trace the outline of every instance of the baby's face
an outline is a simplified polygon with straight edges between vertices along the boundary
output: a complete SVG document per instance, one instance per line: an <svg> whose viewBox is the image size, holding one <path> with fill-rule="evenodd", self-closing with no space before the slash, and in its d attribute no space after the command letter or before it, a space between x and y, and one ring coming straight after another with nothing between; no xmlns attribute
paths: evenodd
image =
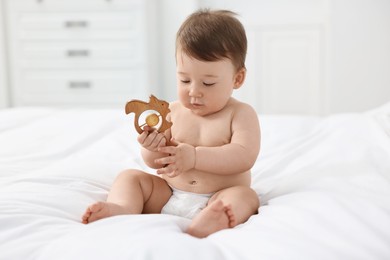
<svg viewBox="0 0 390 260"><path fill-rule="evenodd" d="M224 59L217 61L210 62L206 61L201 61L188 56L184 53L178 50L176 55L177 73L177 83L179 99L183 105L197 115L204 116L217 112L224 108L231 96L233 89L238 87L236 79L237 72L230 59Z"/></svg>

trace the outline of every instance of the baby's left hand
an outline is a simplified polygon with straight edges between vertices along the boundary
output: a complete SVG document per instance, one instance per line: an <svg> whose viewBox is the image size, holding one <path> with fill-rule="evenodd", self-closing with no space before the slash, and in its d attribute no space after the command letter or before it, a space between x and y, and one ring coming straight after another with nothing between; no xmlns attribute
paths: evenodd
<svg viewBox="0 0 390 260"><path fill-rule="evenodd" d="M167 146L158 148L159 153L160 152L169 154L169 156L161 158L155 160L155 162L164 165L168 165L165 167L157 170L157 174L165 174L170 177L175 177L182 173L187 171L195 167L196 152L194 146L184 143L178 143L172 139L171 142L174 146Z"/></svg>

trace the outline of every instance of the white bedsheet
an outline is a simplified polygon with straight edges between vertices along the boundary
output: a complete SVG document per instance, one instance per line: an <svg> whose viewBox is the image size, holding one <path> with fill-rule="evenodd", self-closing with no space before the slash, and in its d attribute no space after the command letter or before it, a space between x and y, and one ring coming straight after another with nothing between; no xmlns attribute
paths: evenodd
<svg viewBox="0 0 390 260"><path fill-rule="evenodd" d="M152 172L141 160L132 119L121 110L56 109L50 108L21 108L0 110L0 259L182 259L344 259L390 259L390 103L375 110L360 114L343 114L326 117L282 116L260 116L262 131L262 150L253 170L253 187L261 197L260 214L251 217L248 222L233 229L220 231L204 239L197 239L182 232L190 222L182 217L163 215L128 215L109 218L86 225L80 223L81 215L89 204L98 200L104 200L117 173L126 168L140 168Z"/></svg>

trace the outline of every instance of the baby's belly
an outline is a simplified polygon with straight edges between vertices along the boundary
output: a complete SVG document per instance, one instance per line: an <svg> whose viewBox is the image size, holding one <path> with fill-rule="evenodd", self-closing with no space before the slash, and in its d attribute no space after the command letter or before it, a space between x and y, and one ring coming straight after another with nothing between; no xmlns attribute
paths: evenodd
<svg viewBox="0 0 390 260"><path fill-rule="evenodd" d="M190 192L197 193L209 193L216 192L223 189L234 186L250 186L251 180L250 171L239 174L231 175L220 175L212 174L205 172L194 171L190 171L173 178L163 175L162 177L167 181L169 185L178 189Z"/></svg>

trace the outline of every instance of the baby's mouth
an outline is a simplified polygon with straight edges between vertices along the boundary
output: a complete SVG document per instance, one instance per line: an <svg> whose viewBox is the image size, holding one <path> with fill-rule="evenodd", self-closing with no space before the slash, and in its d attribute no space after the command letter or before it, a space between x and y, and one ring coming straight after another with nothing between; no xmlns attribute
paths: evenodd
<svg viewBox="0 0 390 260"><path fill-rule="evenodd" d="M202 107L203 105L204 104L196 103L191 103L192 106L196 108Z"/></svg>

